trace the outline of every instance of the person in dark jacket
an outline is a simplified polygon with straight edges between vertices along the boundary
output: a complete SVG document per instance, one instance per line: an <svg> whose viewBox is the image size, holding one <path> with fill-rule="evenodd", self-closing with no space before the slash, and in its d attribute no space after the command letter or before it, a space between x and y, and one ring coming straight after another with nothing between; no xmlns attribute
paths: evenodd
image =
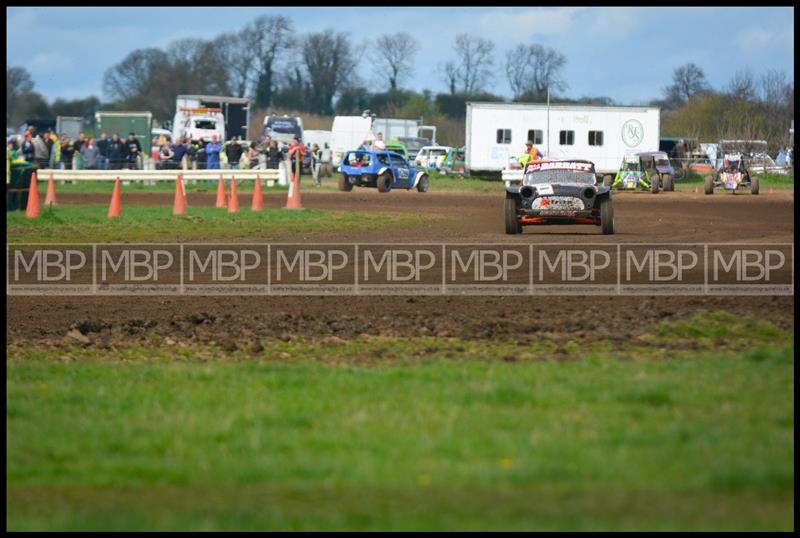
<svg viewBox="0 0 800 538"><path fill-rule="evenodd" d="M100 138L96 141L96 145L98 153L97 162L97 168L106 170L109 169L109 146L110 142L108 136L106 132L102 132Z"/></svg>
<svg viewBox="0 0 800 538"><path fill-rule="evenodd" d="M117 133L115 133L112 138L108 146L108 156L110 169L117 170L121 169L126 156L126 146Z"/></svg>
<svg viewBox="0 0 800 538"><path fill-rule="evenodd" d="M225 150L228 163L230 169L240 169L240 160L243 153L243 149L241 145L237 142L237 137L234 136L226 146Z"/></svg>
<svg viewBox="0 0 800 538"><path fill-rule="evenodd" d="M138 158L142 151L141 145L136 137L135 133L131 132L126 141L126 161L128 169L138 169Z"/></svg>
<svg viewBox="0 0 800 538"><path fill-rule="evenodd" d="M279 164L283 157L283 155L279 148L276 140L271 140L269 147L266 152L267 162L267 168L272 169L279 169Z"/></svg>
<svg viewBox="0 0 800 538"><path fill-rule="evenodd" d="M31 133L30 131L26 131L20 148L20 152L25 161L32 163L34 159L34 147Z"/></svg>

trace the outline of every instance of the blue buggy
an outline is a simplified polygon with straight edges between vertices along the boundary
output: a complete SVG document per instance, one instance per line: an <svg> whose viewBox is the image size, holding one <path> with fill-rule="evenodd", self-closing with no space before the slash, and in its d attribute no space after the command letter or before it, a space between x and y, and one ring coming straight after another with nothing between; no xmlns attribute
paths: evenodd
<svg viewBox="0 0 800 538"><path fill-rule="evenodd" d="M387 151L356 150L347 152L343 158L340 167L339 190L349 192L354 186L377 188L379 192L388 192L394 188L411 190L416 188L419 192L427 192L429 187L429 179L427 173L410 165L402 156L396 153Z"/></svg>

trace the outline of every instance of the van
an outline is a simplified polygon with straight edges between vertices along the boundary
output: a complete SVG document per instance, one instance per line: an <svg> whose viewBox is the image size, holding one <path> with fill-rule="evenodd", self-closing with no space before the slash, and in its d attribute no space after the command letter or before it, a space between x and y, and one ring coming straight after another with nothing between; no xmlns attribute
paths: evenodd
<svg viewBox="0 0 800 538"><path fill-rule="evenodd" d="M303 125L301 117L279 116L272 115L264 118L264 127L262 132L262 136L268 136L280 143L290 145L296 136L300 141L303 141Z"/></svg>

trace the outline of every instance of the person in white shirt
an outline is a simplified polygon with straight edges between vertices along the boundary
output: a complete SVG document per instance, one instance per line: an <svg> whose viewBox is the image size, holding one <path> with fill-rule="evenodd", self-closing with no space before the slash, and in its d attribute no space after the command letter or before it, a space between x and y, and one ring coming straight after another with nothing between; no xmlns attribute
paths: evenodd
<svg viewBox="0 0 800 538"><path fill-rule="evenodd" d="M376 138L373 143L371 149L374 150L385 150L386 148L385 142L383 140L383 134L384 133L381 132L377 133Z"/></svg>

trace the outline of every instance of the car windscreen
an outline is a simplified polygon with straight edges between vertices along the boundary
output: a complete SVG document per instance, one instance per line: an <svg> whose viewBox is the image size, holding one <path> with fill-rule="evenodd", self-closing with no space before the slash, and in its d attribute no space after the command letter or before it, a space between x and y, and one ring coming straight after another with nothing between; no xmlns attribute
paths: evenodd
<svg viewBox="0 0 800 538"><path fill-rule="evenodd" d="M210 130L216 129L216 122L211 120L197 120L193 123L195 124L195 128L199 129L203 129Z"/></svg>
<svg viewBox="0 0 800 538"><path fill-rule="evenodd" d="M527 185L547 183L568 183L589 184L591 185L595 183L595 175L591 172L566 170L542 170L526 173L522 182Z"/></svg>
<svg viewBox="0 0 800 538"><path fill-rule="evenodd" d="M656 161L657 166L669 166L670 164L669 160L666 158L658 157Z"/></svg>
<svg viewBox="0 0 800 538"><path fill-rule="evenodd" d="M431 158L432 157L437 157L437 158L446 154L448 150L432 149L430 153Z"/></svg>
<svg viewBox="0 0 800 538"><path fill-rule="evenodd" d="M352 152L347 155L345 159L345 163L350 166L364 166L370 164L370 154L365 152Z"/></svg>

